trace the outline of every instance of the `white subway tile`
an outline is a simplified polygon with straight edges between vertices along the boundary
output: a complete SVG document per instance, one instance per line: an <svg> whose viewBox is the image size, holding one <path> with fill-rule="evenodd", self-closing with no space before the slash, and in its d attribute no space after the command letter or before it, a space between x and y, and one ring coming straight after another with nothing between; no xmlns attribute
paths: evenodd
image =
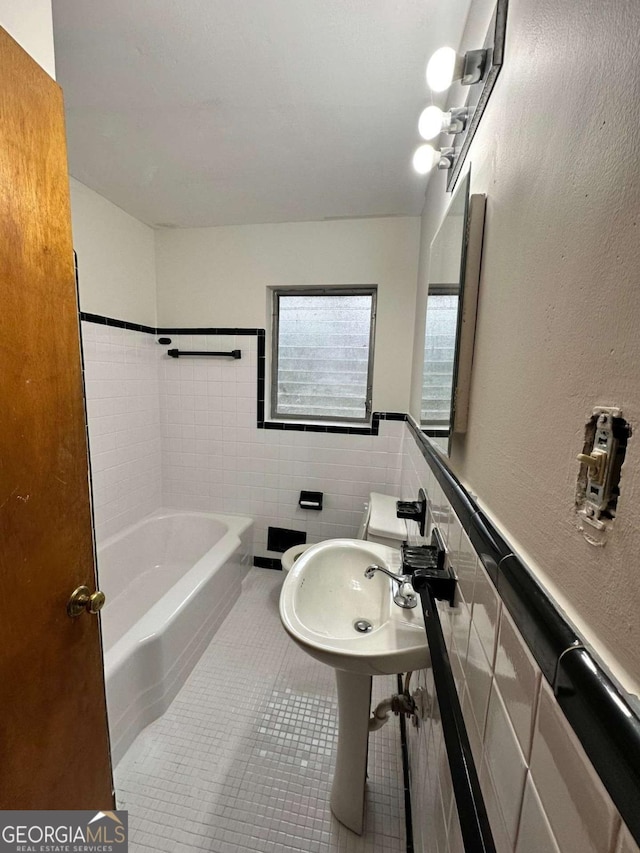
<svg viewBox="0 0 640 853"><path fill-rule="evenodd" d="M561 853L544 810L531 776L528 773L526 781L516 849L516 853Z"/></svg>
<svg viewBox="0 0 640 853"><path fill-rule="evenodd" d="M462 530L458 547L459 548L451 550L450 557L457 579L465 601L471 606L473 602L476 573L478 561L477 555L466 533Z"/></svg>
<svg viewBox="0 0 640 853"><path fill-rule="evenodd" d="M482 564L478 562L474 587L472 610L472 622L478 634L486 656L491 666L494 664L498 625L501 606L501 601L493 584Z"/></svg>
<svg viewBox="0 0 640 853"><path fill-rule="evenodd" d="M454 801L450 818L448 837L448 853L466 853L459 820L457 808Z"/></svg>
<svg viewBox="0 0 640 853"><path fill-rule="evenodd" d="M471 611L463 596L461 587L457 584L454 599L454 607L449 609L448 614L451 625L453 644L462 662L466 660L471 622Z"/></svg>
<svg viewBox="0 0 640 853"><path fill-rule="evenodd" d="M526 760L530 755L536 706L541 676L541 672L522 637L504 606L501 612L494 676Z"/></svg>
<svg viewBox="0 0 640 853"><path fill-rule="evenodd" d="M438 849L442 853L446 853L448 846L448 834L447 836L449 814L445 812L445 808L442 801L442 797L439 794L434 797L435 801L433 816L433 833Z"/></svg>
<svg viewBox="0 0 640 853"><path fill-rule="evenodd" d="M472 707L469 691L466 686L461 697L462 710L472 753L476 767L479 771L483 756L483 739L479 732L478 727Z"/></svg>
<svg viewBox="0 0 640 853"><path fill-rule="evenodd" d="M491 775L485 762L483 762L480 771L480 784L491 830L496 849L496 853L513 853L513 845L508 832L501 812L499 803Z"/></svg>
<svg viewBox="0 0 640 853"><path fill-rule="evenodd" d="M514 730L509 720L505 705L494 680L492 687L488 709L486 728L484 738L484 759L490 772L500 809L511 843L515 844L527 767Z"/></svg>
<svg viewBox="0 0 640 853"><path fill-rule="evenodd" d="M542 680L530 764L531 775L559 846L563 853L606 853L612 849L614 837L618 824L618 815L609 797L557 703L550 687Z"/></svg>
<svg viewBox="0 0 640 853"><path fill-rule="evenodd" d="M492 680L492 669L487 659L477 631L472 622L470 630L467 657L464 667L466 682L470 703L480 736L484 738L486 716Z"/></svg>

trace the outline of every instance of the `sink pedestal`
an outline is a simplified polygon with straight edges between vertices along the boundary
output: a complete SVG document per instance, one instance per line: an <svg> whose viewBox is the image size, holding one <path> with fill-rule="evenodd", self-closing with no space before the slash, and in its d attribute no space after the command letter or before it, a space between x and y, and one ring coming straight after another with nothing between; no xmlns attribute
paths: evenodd
<svg viewBox="0 0 640 853"><path fill-rule="evenodd" d="M280 598L280 616L285 630L307 654L336 671L339 711L336 765L331 794L331 809L336 818L355 833L361 834L363 830L372 675L389 675L425 668L429 663L422 608L402 609L394 603L392 585L382 572L377 572L369 579L364 578L367 568L373 564L392 572L400 566L400 552L382 544L361 540L335 539L311 545L298 559L284 581ZM372 630L360 631L368 625Z"/></svg>
<svg viewBox="0 0 640 853"><path fill-rule="evenodd" d="M336 675L338 698L338 741L335 771L330 800L332 812L339 821L359 835L363 833L365 791L368 745L368 724L370 713L372 679L370 675L359 674L336 669Z"/></svg>

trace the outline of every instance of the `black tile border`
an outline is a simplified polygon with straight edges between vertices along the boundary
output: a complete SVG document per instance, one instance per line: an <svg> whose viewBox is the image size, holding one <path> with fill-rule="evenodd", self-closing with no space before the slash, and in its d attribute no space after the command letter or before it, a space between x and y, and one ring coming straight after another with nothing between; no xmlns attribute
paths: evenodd
<svg viewBox="0 0 640 853"><path fill-rule="evenodd" d="M264 329L258 330L257 349L257 428L265 428L265 406L266 384L265 380L266 368L266 334Z"/></svg>
<svg viewBox="0 0 640 853"><path fill-rule="evenodd" d="M242 335L255 336L264 335L264 329L252 328L206 327L154 327L91 313L80 311L80 320L102 325L133 330L155 335L185 334L196 335Z"/></svg>
<svg viewBox="0 0 640 853"><path fill-rule="evenodd" d="M461 703L443 631L438 601L450 600L444 589L437 590L434 577L426 577L430 573L419 570L415 574L414 588L419 593L431 663L432 674L444 742L464 850L476 853L496 853L496 848L476 765L472 751Z"/></svg>
<svg viewBox="0 0 640 853"><path fill-rule="evenodd" d="M273 570L278 570L282 571L282 564L280 559L256 556L253 556L253 566L255 567Z"/></svg>
<svg viewBox="0 0 640 853"><path fill-rule="evenodd" d="M303 432L375 436L379 435L379 424L380 420L401 421L406 420L406 414L399 412L373 412L371 426L354 426L313 423L288 422L265 420L266 368L265 329L257 328L201 327L153 327L80 311L80 319L88 322L163 336L182 334L189 335L244 335L257 337L257 428L262 429Z"/></svg>
<svg viewBox="0 0 640 853"><path fill-rule="evenodd" d="M255 328L205 327L159 327L154 330L155 334L164 335L176 334L197 335L234 335L257 336L264 333L264 330Z"/></svg>
<svg viewBox="0 0 640 853"><path fill-rule="evenodd" d="M405 823L406 853L414 853L413 827L410 782L408 746L405 715L400 712L399 717L402 762ZM402 694L404 690L402 676L401 674L397 674L397 690L398 694Z"/></svg>
<svg viewBox="0 0 640 853"><path fill-rule="evenodd" d="M599 662L524 562L517 555L448 466L443 457L432 445L411 416L406 416L407 424L421 453L454 509L507 609L521 633L551 687L561 708L636 842L640 844L640 705L636 698L625 692Z"/></svg>
<svg viewBox="0 0 640 853"><path fill-rule="evenodd" d="M371 426L353 427L340 425L273 421L258 421L258 427L270 430L323 433L348 435L375 436L379 435L379 425L381 420L398 421L405 421L407 416L403 413L387 412L373 412Z"/></svg>
<svg viewBox="0 0 640 853"><path fill-rule="evenodd" d="M152 334L157 334L157 329L153 327L131 322L80 311L80 320L97 324L126 329Z"/></svg>

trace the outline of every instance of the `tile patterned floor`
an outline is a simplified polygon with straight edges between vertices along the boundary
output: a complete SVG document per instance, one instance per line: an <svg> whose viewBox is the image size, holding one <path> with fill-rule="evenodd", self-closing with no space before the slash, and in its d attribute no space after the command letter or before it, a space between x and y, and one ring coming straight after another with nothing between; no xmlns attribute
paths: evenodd
<svg viewBox="0 0 640 853"><path fill-rule="evenodd" d="M277 609L282 573L253 568L244 583L243 595L225 621L165 715L144 730L120 762L115 774L118 807L129 809L130 853L210 851L216 853L402 853L406 850L399 724L395 718L370 737L365 833L359 838L333 819L328 806L338 722L333 671L298 649L281 628ZM395 678L374 678L373 703L396 691Z"/></svg>

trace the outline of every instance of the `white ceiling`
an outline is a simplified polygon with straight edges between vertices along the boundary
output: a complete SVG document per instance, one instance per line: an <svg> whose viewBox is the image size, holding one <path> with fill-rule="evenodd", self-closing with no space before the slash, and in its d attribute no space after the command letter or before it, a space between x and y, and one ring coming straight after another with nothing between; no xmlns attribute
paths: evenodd
<svg viewBox="0 0 640 853"><path fill-rule="evenodd" d="M423 70L430 53L443 43L458 44L470 0L106 0L53 0L57 77L65 92L70 170L73 176L147 224L183 227L312 220L328 218L420 214L426 181L411 171L411 156L417 142L416 117L428 100Z"/></svg>

